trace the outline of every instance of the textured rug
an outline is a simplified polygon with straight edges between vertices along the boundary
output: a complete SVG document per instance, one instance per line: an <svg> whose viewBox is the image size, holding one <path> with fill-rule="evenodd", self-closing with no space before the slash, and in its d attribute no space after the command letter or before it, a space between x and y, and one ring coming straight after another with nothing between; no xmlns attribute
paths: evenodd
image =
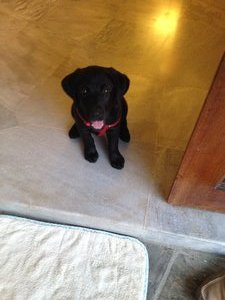
<svg viewBox="0 0 225 300"><path fill-rule="evenodd" d="M4 215L0 215L0 300L45 300L52 299L103 300L146 300L148 277L148 256L145 246L136 239L111 233L78 227L48 223Z"/></svg>

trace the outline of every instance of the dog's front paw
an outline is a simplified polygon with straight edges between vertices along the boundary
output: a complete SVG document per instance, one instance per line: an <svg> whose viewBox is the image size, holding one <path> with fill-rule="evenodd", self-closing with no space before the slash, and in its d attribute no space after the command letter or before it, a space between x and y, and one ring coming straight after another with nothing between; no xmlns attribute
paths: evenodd
<svg viewBox="0 0 225 300"><path fill-rule="evenodd" d="M114 153L113 152L110 156L110 160L111 166L117 169L122 169L124 166L125 161L123 156L118 152Z"/></svg>
<svg viewBox="0 0 225 300"><path fill-rule="evenodd" d="M85 159L92 163L96 162L99 156L97 151L95 150L97 149L86 149L84 153Z"/></svg>

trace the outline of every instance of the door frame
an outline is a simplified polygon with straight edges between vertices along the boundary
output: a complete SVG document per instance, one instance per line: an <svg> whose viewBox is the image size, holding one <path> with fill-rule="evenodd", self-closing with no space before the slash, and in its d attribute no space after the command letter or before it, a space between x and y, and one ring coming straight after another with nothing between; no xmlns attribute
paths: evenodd
<svg viewBox="0 0 225 300"><path fill-rule="evenodd" d="M185 152L179 169L168 198L169 203L177 205L181 205L204 209L221 212L225 213L225 180L225 159L225 54L224 54L219 66L194 129Z"/></svg>

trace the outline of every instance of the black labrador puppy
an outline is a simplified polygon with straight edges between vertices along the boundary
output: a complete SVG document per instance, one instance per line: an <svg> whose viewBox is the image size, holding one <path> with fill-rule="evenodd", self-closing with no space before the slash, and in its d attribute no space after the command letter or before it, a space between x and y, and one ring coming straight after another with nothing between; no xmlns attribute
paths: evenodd
<svg viewBox="0 0 225 300"><path fill-rule="evenodd" d="M119 138L125 142L130 142L130 135L127 126L127 118L128 107L124 96L129 87L129 80L127 76L112 68L108 68L97 66L90 66L85 68L79 69L68 75L62 80L62 86L64 90L74 101L72 107L72 115L75 120L75 123L70 130L69 133L70 138L76 138L80 136L83 140L84 146L84 157L90 162L96 162L98 158L98 154L91 134L93 133L99 136L107 135L109 156L112 167L119 169L124 168L124 159L118 149L118 144Z"/></svg>

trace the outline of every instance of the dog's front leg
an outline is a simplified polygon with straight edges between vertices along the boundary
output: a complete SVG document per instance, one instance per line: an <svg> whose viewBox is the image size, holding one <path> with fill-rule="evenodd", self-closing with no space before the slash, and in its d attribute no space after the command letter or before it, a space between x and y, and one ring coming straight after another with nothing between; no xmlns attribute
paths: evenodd
<svg viewBox="0 0 225 300"><path fill-rule="evenodd" d="M118 146L119 139L119 135L120 131L119 128L112 128L114 129L109 129L107 132L108 143L109 157L112 168L113 167L117 169L122 169L124 166L124 162L125 162L123 157L119 151Z"/></svg>
<svg viewBox="0 0 225 300"><path fill-rule="evenodd" d="M84 144L84 155L85 159L92 163L97 161L98 157L98 153L95 146L94 140L91 135L91 134L88 130L84 129L86 130L80 130L79 132Z"/></svg>

